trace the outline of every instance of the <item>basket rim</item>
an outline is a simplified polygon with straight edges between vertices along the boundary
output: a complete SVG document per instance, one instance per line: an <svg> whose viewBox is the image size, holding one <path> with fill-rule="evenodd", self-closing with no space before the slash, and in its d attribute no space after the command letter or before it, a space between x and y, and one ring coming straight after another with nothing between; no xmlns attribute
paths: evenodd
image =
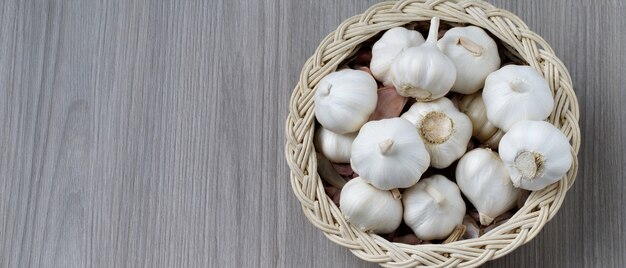
<svg viewBox="0 0 626 268"><path fill-rule="evenodd" d="M578 163L577 156L580 145L579 109L570 74L546 41L528 28L524 22L512 13L480 0L403 0L383 2L373 5L363 13L347 19L323 39L313 55L304 64L299 81L292 92L285 130L286 139L285 154L289 166L292 189L299 201L307 219L332 241L347 248L359 258L388 267L401 267L418 265L435 266L454 266L473 267L503 256L533 239L548 221L556 215L565 197L567 191L575 181ZM555 107L547 121L562 130L571 142L574 161L565 178L539 191L532 192L526 202L509 221L478 238L458 241L447 244L413 245L391 242L375 234L365 233L347 223L336 206L325 193L318 172L312 140L315 126L312 95L315 91L315 86L323 76L335 70L338 66L359 44L384 30L411 22L428 20L435 16L440 17L442 21L466 23L480 27L493 34L504 43L515 53L546 78L554 95Z"/></svg>

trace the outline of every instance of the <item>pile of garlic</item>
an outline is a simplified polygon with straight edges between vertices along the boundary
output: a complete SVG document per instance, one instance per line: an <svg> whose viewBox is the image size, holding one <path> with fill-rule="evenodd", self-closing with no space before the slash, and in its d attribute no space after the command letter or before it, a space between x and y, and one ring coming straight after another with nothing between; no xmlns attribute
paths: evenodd
<svg viewBox="0 0 626 268"><path fill-rule="evenodd" d="M432 18L426 39L416 30L398 27L387 30L369 49L364 49L352 59L352 65L327 75L317 85L314 98L315 114L318 123L314 141L318 157L318 173L326 182L325 188L328 195L338 206L348 222L363 231L381 234L392 241L412 244L441 242L456 230L466 230L464 234L457 234L461 239L474 238L506 221L523 203L529 191L541 190L561 179L570 168L573 160L568 139L559 129L545 121L553 110L554 102L551 89L539 72L529 66L502 64L497 44L483 29L473 26L451 28L438 40L440 18Z"/></svg>

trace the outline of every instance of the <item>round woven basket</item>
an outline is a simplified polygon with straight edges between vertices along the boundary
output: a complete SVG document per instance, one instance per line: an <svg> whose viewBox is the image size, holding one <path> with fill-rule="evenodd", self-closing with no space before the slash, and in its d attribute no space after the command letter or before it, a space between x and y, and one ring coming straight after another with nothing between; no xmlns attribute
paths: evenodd
<svg viewBox="0 0 626 268"><path fill-rule="evenodd" d="M286 121L286 158L291 170L290 175L293 191L300 202L305 216L332 241L351 250L356 256L366 261L377 263L385 267L404 267L427 266L446 267L450 266L473 267L507 254L535 237L543 227L557 212L575 179L578 165L576 156L580 146L579 109L569 73L548 44L515 15L482 1L434 0L406 0L385 2L373 6L362 14L348 19L322 41L312 57L306 61L290 101L290 111ZM481 27L499 39L509 53L522 60L540 72L548 82L553 93L556 105L547 121L559 128L570 140L574 163L564 178L558 182L540 191L532 192L522 208L506 223L475 239L462 240L445 244L411 245L391 242L377 235L363 232L346 222L339 209L326 194L321 180L317 172L317 162L313 142L315 123L313 99L315 86L324 76L336 70L339 64L351 55L360 44L385 30L417 21L428 21L433 17L440 17L442 23L462 23Z"/></svg>

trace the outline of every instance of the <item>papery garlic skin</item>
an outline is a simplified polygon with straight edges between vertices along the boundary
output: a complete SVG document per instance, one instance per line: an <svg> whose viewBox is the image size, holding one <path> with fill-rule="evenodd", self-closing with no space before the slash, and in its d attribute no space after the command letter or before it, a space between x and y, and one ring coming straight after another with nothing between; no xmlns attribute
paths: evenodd
<svg viewBox="0 0 626 268"><path fill-rule="evenodd" d="M340 209L346 220L363 231L384 234L390 233L399 227L402 220L403 210L402 203L399 195L394 196L391 191L383 190L378 189L367 183L362 178L357 177L345 184L341 192L340 205Z"/></svg>
<svg viewBox="0 0 626 268"><path fill-rule="evenodd" d="M318 127L315 133L314 143L316 150L322 153L326 158L332 162L337 163L350 163L350 155L352 144L358 133L338 134L333 132L323 127Z"/></svg>
<svg viewBox="0 0 626 268"><path fill-rule="evenodd" d="M419 32L414 30L409 30L403 27L397 27L387 30L377 42L372 46L372 58L370 64L370 69L374 77L385 85L391 85L389 70L392 63L397 57L402 52L408 48L417 46L423 44L425 40Z"/></svg>
<svg viewBox="0 0 626 268"><path fill-rule="evenodd" d="M450 91L466 94L472 94L483 88L486 77L499 68L501 63L496 42L481 28L474 26L469 26L465 27L455 27L447 31L441 39L437 42L439 48L454 64L456 68L456 79Z"/></svg>
<svg viewBox="0 0 626 268"><path fill-rule="evenodd" d="M417 183L424 171L429 167L430 157L417 131L409 121L401 118L392 118L375 121L370 121L363 126L352 145L351 158L351 164L354 171L362 178L376 187L383 190L389 190L397 188L407 188Z"/></svg>
<svg viewBox="0 0 626 268"><path fill-rule="evenodd" d="M315 94L315 116L321 125L331 131L338 134L344 134L358 131L363 124L366 123L369 117L374 111L376 107L377 97L377 84L373 77L367 73L363 71L348 69L344 69L329 74L323 78L318 84Z"/></svg>
<svg viewBox="0 0 626 268"><path fill-rule="evenodd" d="M496 150L501 139L505 132L498 128L488 121L486 109L482 97L482 92L478 92L470 95L462 95L458 100L457 105L460 111L468 116L472 123L473 130L471 135L482 144Z"/></svg>
<svg viewBox="0 0 626 268"><path fill-rule="evenodd" d="M466 153L459 161L457 165L455 174L457 183L461 191L476 208L479 212L481 225L486 225L491 224L496 217L515 207L520 195L520 190L514 187L511 181L506 167L498 155L489 149L478 148Z"/></svg>
<svg viewBox="0 0 626 268"><path fill-rule="evenodd" d="M454 63L446 56L441 52L437 46L437 39L439 23L439 18L436 17L431 20L431 24L428 37L425 43L419 46L408 48L398 56L393 62L390 69L390 76L393 84L400 95L407 97L412 97L422 101L434 100L445 96L450 90L456 79L456 69Z"/></svg>
<svg viewBox="0 0 626 268"><path fill-rule="evenodd" d="M499 150L500 156L507 168L514 186L524 189L534 191L540 190L551 184L560 180L567 172L571 167L573 160L571 150L571 146L567 137L558 129L550 123L543 121L522 121L515 124L503 137L499 146Z"/></svg>
<svg viewBox="0 0 626 268"><path fill-rule="evenodd" d="M487 112L487 118L492 124L506 132L517 122L525 120L545 120L550 114L554 105L554 100L549 86L547 82L538 71L529 66L511 65L507 65L489 75L486 80L482 95Z"/></svg>
<svg viewBox="0 0 626 268"><path fill-rule="evenodd" d="M466 207L458 187L451 181L441 175L436 175L420 180L416 185L406 190L403 194L402 200L404 207L404 221L414 232L418 238L425 240L445 239L454 230L456 226L462 224L463 219L466 211Z"/></svg>
<svg viewBox="0 0 626 268"><path fill-rule="evenodd" d="M434 101L428 102L417 102L412 105L408 111L402 114L401 118L405 119L412 123L418 131L420 138L426 146L431 158L431 166L438 168L443 168L447 167L453 162L461 157L465 152L472 133L472 125L470 119L464 114L460 112L448 98L441 98Z"/></svg>

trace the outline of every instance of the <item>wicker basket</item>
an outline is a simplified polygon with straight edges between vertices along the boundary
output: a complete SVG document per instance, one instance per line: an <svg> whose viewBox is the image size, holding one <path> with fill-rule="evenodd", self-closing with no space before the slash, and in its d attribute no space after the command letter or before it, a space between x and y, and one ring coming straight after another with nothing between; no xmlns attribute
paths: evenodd
<svg viewBox="0 0 626 268"><path fill-rule="evenodd" d="M290 103L290 111L286 123L286 158L291 170L290 174L293 191L300 202L305 216L332 241L349 249L359 258L386 267L447 266L472 267L507 254L536 236L546 223L556 214L576 176L578 162L576 158L580 146L579 109L569 73L548 44L516 16L482 1L407 0L384 2L373 6L364 13L346 20L333 32L324 38L312 57L305 63L298 83L293 92ZM547 121L561 129L570 140L575 161L564 179L540 191L532 192L523 207L507 222L476 239L462 240L446 244L412 245L391 242L377 235L363 232L346 222L339 209L325 193L323 185L317 172L317 164L313 142L315 123L313 99L315 85L354 52L358 45L387 29L416 21L426 21L435 16L441 17L442 22L471 24L484 28L504 43L508 51L539 71L549 83L554 95L556 105Z"/></svg>

